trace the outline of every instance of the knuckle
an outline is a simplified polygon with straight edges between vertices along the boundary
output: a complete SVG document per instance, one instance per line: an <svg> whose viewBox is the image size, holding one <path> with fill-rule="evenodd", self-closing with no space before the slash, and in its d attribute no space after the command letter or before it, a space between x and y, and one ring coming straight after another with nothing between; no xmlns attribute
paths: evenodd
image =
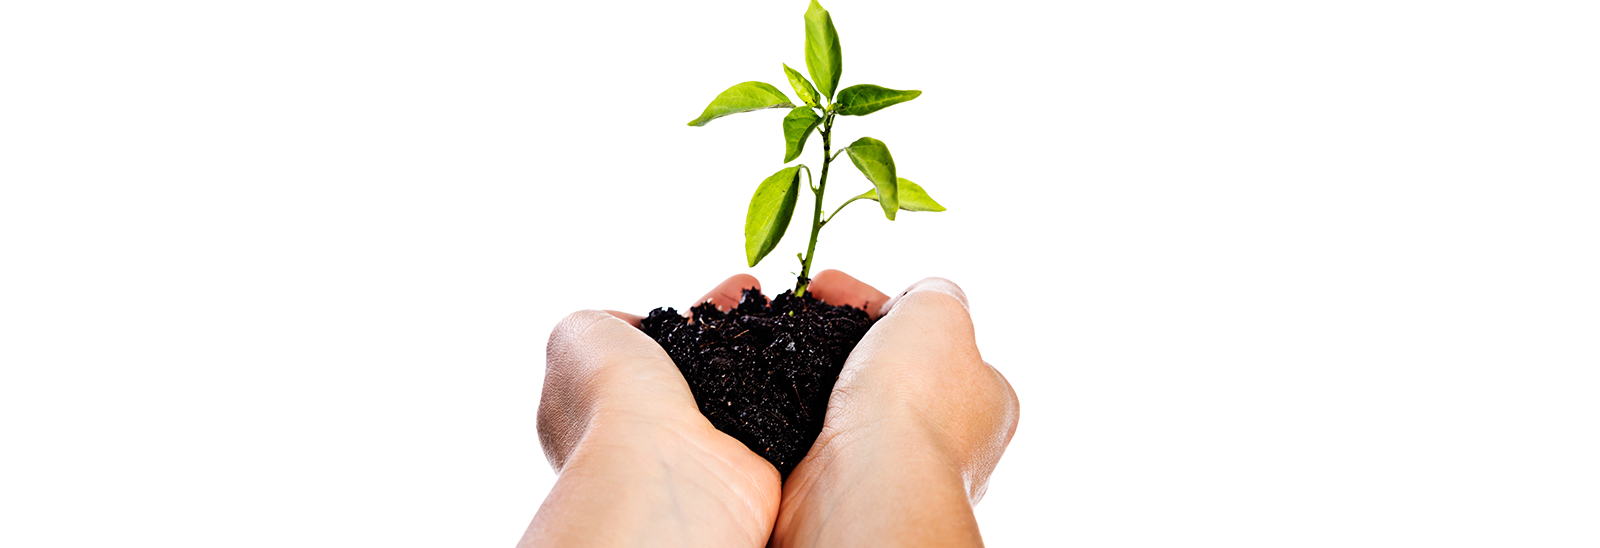
<svg viewBox="0 0 1600 548"><path fill-rule="evenodd" d="M614 317L607 313L599 310L581 310L572 313L560 320L552 331L547 344L547 354L552 357L570 351L574 345L579 344L594 327Z"/></svg>
<svg viewBox="0 0 1600 548"><path fill-rule="evenodd" d="M900 297L902 301L920 301L944 308L960 308L964 312L970 312L971 308L966 300L966 294L959 285L941 277L930 277L930 279L924 279L906 290L906 295Z"/></svg>
<svg viewBox="0 0 1600 548"><path fill-rule="evenodd" d="M986 361L981 361L972 371L971 381L973 390L980 390L984 395L984 399L989 401L994 407L1002 409L1011 409L1016 407L1017 397L1013 387L1001 372Z"/></svg>
<svg viewBox="0 0 1600 548"><path fill-rule="evenodd" d="M904 313L930 314L942 317L964 317L968 315L968 309L965 302L958 297L943 291L917 289L902 295L894 308Z"/></svg>
<svg viewBox="0 0 1600 548"><path fill-rule="evenodd" d="M565 397L591 383L604 364L609 348L598 331L603 330L612 322L627 325L609 314L598 310L581 310L568 315L560 321L552 331L546 348L545 363L545 391L547 398L553 389Z"/></svg>
<svg viewBox="0 0 1600 548"><path fill-rule="evenodd" d="M1014 387L1004 375L997 368L985 361L984 364L997 381L1002 394L999 402L1003 411L1002 420L1002 427L1006 432L1004 439L1008 442L1014 435L1020 421L1020 401Z"/></svg>

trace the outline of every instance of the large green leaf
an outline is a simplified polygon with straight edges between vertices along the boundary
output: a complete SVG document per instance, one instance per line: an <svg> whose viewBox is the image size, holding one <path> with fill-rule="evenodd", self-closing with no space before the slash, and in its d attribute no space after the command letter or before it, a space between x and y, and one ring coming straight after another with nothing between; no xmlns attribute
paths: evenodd
<svg viewBox="0 0 1600 548"><path fill-rule="evenodd" d="M905 178L897 178L897 190L899 205L899 209L908 211L921 212L943 212L946 208L934 201L921 186ZM878 201L877 191L874 189L857 196L850 201L865 199Z"/></svg>
<svg viewBox="0 0 1600 548"><path fill-rule="evenodd" d="M912 100L920 96L921 90L896 90L869 84L859 84L840 90L838 94L838 114L859 116L872 113L892 105Z"/></svg>
<svg viewBox="0 0 1600 548"><path fill-rule="evenodd" d="M815 87L802 75L785 64L783 64L784 71L789 82L799 98L803 102L807 105L814 107L823 108L826 106L821 103L821 99Z"/></svg>
<svg viewBox="0 0 1600 548"><path fill-rule="evenodd" d="M842 71L842 54L838 35L828 12L813 0L805 14L805 57L808 70L817 88L825 98L831 100L837 87Z"/></svg>
<svg viewBox="0 0 1600 548"><path fill-rule="evenodd" d="M689 123L690 126L702 126L711 120L727 115L769 108L790 108L795 107L784 94L774 86L756 81L735 84L720 94L710 103L699 117Z"/></svg>
<svg viewBox="0 0 1600 548"><path fill-rule="evenodd" d="M799 171L802 166L798 165L780 170L760 183L750 202L745 225L745 245L749 267L753 267L774 249L784 235L791 220L799 193Z"/></svg>
<svg viewBox="0 0 1600 548"><path fill-rule="evenodd" d="M877 193L879 202L887 218L893 221L899 206L895 166L887 146L881 141L868 137L862 137L848 146L846 150L852 162L873 184Z"/></svg>
<svg viewBox="0 0 1600 548"><path fill-rule="evenodd" d="M792 161L800 156L807 139L812 132L822 120L822 117L816 114L811 107L801 106L793 109L783 120L783 130L786 143L785 163Z"/></svg>

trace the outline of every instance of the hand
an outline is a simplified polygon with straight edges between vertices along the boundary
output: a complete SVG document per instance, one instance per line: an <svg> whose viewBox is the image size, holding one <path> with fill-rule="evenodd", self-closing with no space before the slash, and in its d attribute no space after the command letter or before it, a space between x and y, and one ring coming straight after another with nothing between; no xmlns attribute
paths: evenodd
<svg viewBox="0 0 1600 548"><path fill-rule="evenodd" d="M714 428L700 412L685 380L663 348L638 329L640 317L620 312L591 310L572 313L554 328L547 347L547 371L538 416L538 433L548 460L560 476L518 546L607 546L611 545L762 546L767 543L777 511L781 482L777 469L739 442ZM721 309L737 305L741 288L760 287L754 277L743 275L730 278L697 302L710 300Z"/></svg>
<svg viewBox="0 0 1600 548"><path fill-rule="evenodd" d="M834 304L881 306L881 317L850 355L831 395L822 433L786 481L771 546L973 546L982 544L971 509L982 497L991 473L1014 433L1020 416L1016 395L1002 374L983 361L977 349L966 296L954 283L936 278L922 280L894 299L839 271L819 272L809 288L817 297Z"/></svg>

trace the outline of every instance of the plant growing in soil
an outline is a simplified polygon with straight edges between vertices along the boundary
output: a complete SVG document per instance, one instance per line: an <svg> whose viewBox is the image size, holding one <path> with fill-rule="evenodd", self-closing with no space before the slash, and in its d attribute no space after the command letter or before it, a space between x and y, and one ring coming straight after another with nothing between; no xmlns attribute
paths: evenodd
<svg viewBox="0 0 1600 548"><path fill-rule="evenodd" d="M860 84L838 90L842 67L841 42L828 12L813 0L805 14L805 63L810 80L784 63L786 78L802 104L797 107L780 89L755 80L737 84L720 93L689 126L701 126L721 116L767 109L790 109L782 121L786 164L798 158L813 131L822 138L822 166L814 184L811 169L803 164L784 167L760 183L751 199L745 222L745 252L749 266L755 266L777 246L790 224L798 200L802 170L815 200L807 251L798 255L801 267L795 288L768 301L757 289L746 290L738 307L724 313L706 302L692 308L692 322L670 308L654 310L642 323L643 329L663 346L687 379L701 412L718 428L769 460L785 478L809 449L820 431L829 395L847 356L872 325L868 314L860 308L825 303L807 293L819 232L846 206L860 200L877 201L888 220L894 220L898 211L945 211L919 185L899 176L887 144L866 136L835 152L831 144L837 116L864 116L920 96L921 92ZM873 188L844 202L824 219L822 206L831 164L842 152L870 182Z"/></svg>

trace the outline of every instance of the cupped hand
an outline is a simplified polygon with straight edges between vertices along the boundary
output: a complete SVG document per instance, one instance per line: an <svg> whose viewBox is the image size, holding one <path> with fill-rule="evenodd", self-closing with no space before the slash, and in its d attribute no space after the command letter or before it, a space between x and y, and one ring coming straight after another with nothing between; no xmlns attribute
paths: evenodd
<svg viewBox="0 0 1600 548"><path fill-rule="evenodd" d="M831 394L823 429L806 458L799 463L783 486L783 496L771 546L962 546L982 544L971 509L983 496L989 477L1018 426L1019 406L1014 390L1001 374L982 359L977 348L966 294L951 281L932 277L917 283L893 299L868 285L831 269L818 274L809 288L815 296L833 304L865 305L879 320L851 353Z"/></svg>
<svg viewBox="0 0 1600 548"><path fill-rule="evenodd" d="M736 440L715 429L700 412L685 380L663 348L638 329L640 317L620 312L589 310L570 314L552 331L547 348L547 370L538 415L538 432L546 457L560 476L522 540L522 546L599 546L643 543L654 546L762 546L767 542L777 510L782 480L774 467ZM739 275L728 279L701 299L725 308L737 305L741 289L760 286L753 276Z"/></svg>

